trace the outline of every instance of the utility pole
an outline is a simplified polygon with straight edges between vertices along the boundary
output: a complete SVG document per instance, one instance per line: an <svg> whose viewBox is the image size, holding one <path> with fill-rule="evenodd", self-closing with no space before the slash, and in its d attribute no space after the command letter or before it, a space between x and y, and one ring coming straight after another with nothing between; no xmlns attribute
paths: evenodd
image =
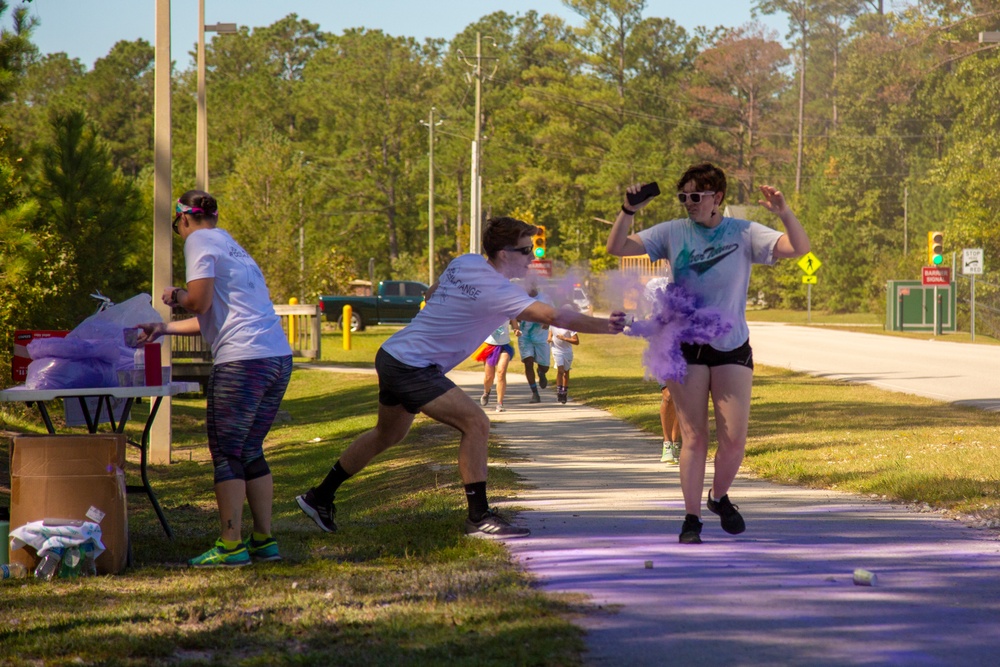
<svg viewBox="0 0 1000 667"><path fill-rule="evenodd" d="M482 52L481 33L477 32L476 41L475 92L475 128L473 148L473 164L474 170L471 184L472 192L471 200L472 204L472 217L473 223L470 227L470 252L481 253L481 192L481 167L480 163L481 151L481 119L482 69Z"/></svg>
<svg viewBox="0 0 1000 667"><path fill-rule="evenodd" d="M154 185L152 291L154 295L162 294L165 288L173 284L172 269L172 242L171 223L174 213L171 174L171 45L170 0L155 0L154 79ZM154 421L151 429L148 454L153 464L170 464L171 458L172 428L171 424L172 400L168 395L159 408L159 418ZM171 319L171 309L154 297L153 306L166 323ZM161 346L161 365L171 365L171 346L167 344Z"/></svg>
<svg viewBox="0 0 1000 667"><path fill-rule="evenodd" d="M908 254L908 186L904 186L904 248L903 257L906 258Z"/></svg>
<svg viewBox="0 0 1000 667"><path fill-rule="evenodd" d="M235 23L219 23L212 25L205 25L205 0L199 0L198 36L197 55L197 104L196 127L196 188L207 192L209 187L208 166L208 141L206 87L205 36L205 32L228 33L237 33L237 27Z"/></svg>
<svg viewBox="0 0 1000 667"><path fill-rule="evenodd" d="M457 51L465 61L474 70L472 75L475 79L475 116L474 137L471 149L470 216L470 253L481 254L482 210L481 196L482 190L481 165L481 136L482 108L481 104L483 72L482 60L499 60L495 58L484 58L482 54L482 34L477 31L476 40L476 56L474 64L468 60L460 50ZM496 71L497 63L488 78L492 78Z"/></svg>
<svg viewBox="0 0 1000 667"><path fill-rule="evenodd" d="M802 41L799 84L798 121L797 156L795 191L796 195L800 192L801 184L804 137L804 108L805 86L806 48L806 31L805 22L803 19L802 26Z"/></svg>
<svg viewBox="0 0 1000 667"><path fill-rule="evenodd" d="M428 211L428 285L433 285L435 281L435 214L434 210L435 196L434 173L434 127L442 123L442 120L435 122L434 117L436 109L432 106L430 112L428 122L419 121L429 128L429 171L428 186L429 190Z"/></svg>

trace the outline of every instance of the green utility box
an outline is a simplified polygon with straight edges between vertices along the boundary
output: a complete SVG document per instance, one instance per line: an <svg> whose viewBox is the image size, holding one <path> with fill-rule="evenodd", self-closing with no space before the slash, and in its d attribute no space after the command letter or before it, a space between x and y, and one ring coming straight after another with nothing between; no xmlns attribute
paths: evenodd
<svg viewBox="0 0 1000 667"><path fill-rule="evenodd" d="M918 280L888 281L887 286L886 321L886 330L893 331L932 332L956 332L956 291L954 282L945 285L925 286Z"/></svg>

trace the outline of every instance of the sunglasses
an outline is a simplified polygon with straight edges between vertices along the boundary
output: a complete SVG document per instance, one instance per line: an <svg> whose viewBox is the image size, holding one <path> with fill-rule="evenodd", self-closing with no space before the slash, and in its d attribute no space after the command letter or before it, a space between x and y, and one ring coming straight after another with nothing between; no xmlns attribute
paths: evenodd
<svg viewBox="0 0 1000 667"><path fill-rule="evenodd" d="M690 199L691 202L696 204L701 203L703 197L714 195L715 191L707 191L703 192L698 192L686 193L682 192L677 194L680 203L685 204Z"/></svg>
<svg viewBox="0 0 1000 667"><path fill-rule="evenodd" d="M512 247L508 247L504 248L504 250L513 252L517 252L525 256L529 256L532 252L533 246L529 245L528 246Z"/></svg>

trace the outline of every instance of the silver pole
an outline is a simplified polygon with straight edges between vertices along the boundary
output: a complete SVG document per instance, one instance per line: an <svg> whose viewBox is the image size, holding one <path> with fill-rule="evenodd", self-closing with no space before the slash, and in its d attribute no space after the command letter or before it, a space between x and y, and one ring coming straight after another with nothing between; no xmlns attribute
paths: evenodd
<svg viewBox="0 0 1000 667"><path fill-rule="evenodd" d="M429 117L429 190L428 213L428 242L429 270L428 285L433 285L435 278L435 218L434 201L435 195L434 172L434 129L435 123L434 116L435 108L432 106Z"/></svg>
<svg viewBox="0 0 1000 667"><path fill-rule="evenodd" d="M970 302L971 322L970 329L971 341L975 342L975 274L970 274Z"/></svg>
<svg viewBox="0 0 1000 667"><path fill-rule="evenodd" d="M208 192L207 145L207 114L205 80L206 75L205 52L205 0L199 0L197 59L197 106L196 129L196 189Z"/></svg>

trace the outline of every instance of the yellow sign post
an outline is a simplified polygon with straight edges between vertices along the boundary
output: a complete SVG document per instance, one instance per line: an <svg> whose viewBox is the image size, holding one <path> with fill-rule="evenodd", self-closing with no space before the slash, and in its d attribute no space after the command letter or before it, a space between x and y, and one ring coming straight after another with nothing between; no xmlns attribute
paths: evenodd
<svg viewBox="0 0 1000 667"><path fill-rule="evenodd" d="M813 284L818 284L818 278L814 275L822 265L822 261L810 251L800 258L797 264L805 274L802 278L802 282L807 285L807 322L811 322L811 288Z"/></svg>

